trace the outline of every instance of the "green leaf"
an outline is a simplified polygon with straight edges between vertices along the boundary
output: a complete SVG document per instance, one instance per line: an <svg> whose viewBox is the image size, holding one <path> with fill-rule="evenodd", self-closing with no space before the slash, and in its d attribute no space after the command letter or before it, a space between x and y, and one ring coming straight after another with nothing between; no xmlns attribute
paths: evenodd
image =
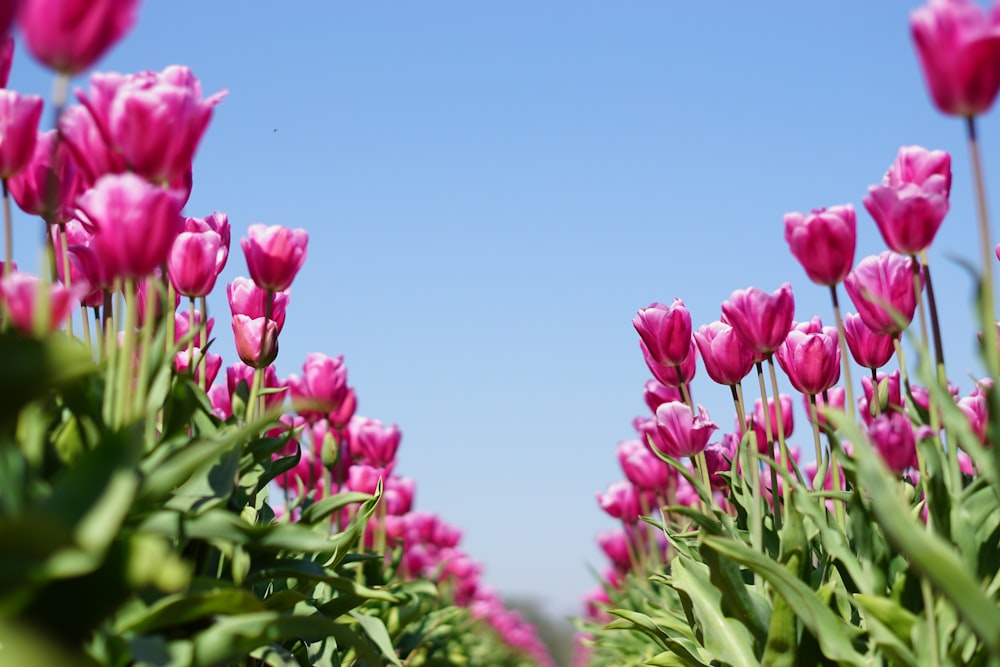
<svg viewBox="0 0 1000 667"><path fill-rule="evenodd" d="M338 634L336 624L318 614L310 616L289 616L267 611L228 617L220 617L215 624L197 634L194 638L193 667L214 667L244 657L256 649L291 639L301 639L305 641L314 641Z"/></svg>
<svg viewBox="0 0 1000 667"><path fill-rule="evenodd" d="M381 652L381 656L387 663L397 667L402 667L385 626L379 618L356 613L350 614L358 623L370 639Z"/></svg>
<svg viewBox="0 0 1000 667"><path fill-rule="evenodd" d="M216 615L236 615L254 612L264 611L264 605L257 596L243 589L235 588L226 588L202 593L184 593L167 596L159 600L142 615L130 619L117 629L122 632L149 633L173 626L182 625L198 619Z"/></svg>

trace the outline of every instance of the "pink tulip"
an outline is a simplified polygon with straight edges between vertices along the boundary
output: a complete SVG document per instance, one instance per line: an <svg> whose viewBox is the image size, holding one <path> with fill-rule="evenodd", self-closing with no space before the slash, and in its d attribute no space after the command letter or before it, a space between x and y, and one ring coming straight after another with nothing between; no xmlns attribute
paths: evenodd
<svg viewBox="0 0 1000 667"><path fill-rule="evenodd" d="M274 362L278 353L278 331L276 323L272 320L261 317L252 319L245 315L237 314L232 317L232 326L234 333L236 350L238 355L243 363L254 368L266 368Z"/></svg>
<svg viewBox="0 0 1000 667"><path fill-rule="evenodd" d="M794 300L791 285L787 282L770 295L755 287L734 291L729 300L722 304L723 321L732 326L738 335L750 349L766 358L783 342L791 327L794 315Z"/></svg>
<svg viewBox="0 0 1000 667"><path fill-rule="evenodd" d="M395 424L387 427L380 421L363 417L354 417L347 426L347 434L351 456L363 459L373 465L383 467L391 466L394 462L401 438L401 433Z"/></svg>
<svg viewBox="0 0 1000 667"><path fill-rule="evenodd" d="M814 210L811 214L789 213L784 216L785 240L789 245L793 255L804 268L810 280L821 285L833 286L842 282L849 272L853 263L856 243L856 216L852 204Z"/></svg>
<svg viewBox="0 0 1000 667"><path fill-rule="evenodd" d="M52 224L63 224L75 217L75 202L80 189L80 182L78 172L68 152L65 142L56 143L57 139L55 130L38 133L31 160L21 172L11 178L8 184L11 195L20 208L28 214L40 216ZM55 182L55 195L51 196L49 188ZM53 157L55 165L53 169Z"/></svg>
<svg viewBox="0 0 1000 667"><path fill-rule="evenodd" d="M987 433L989 421L989 405L986 396L982 393L976 393L972 395L964 397L957 402L959 408L968 420L970 425L980 444L987 445Z"/></svg>
<svg viewBox="0 0 1000 667"><path fill-rule="evenodd" d="M95 230L91 246L108 275L127 278L140 278L150 274L166 260L172 244L180 231L183 221L180 215L180 202L168 191L152 185L134 174L104 175L93 187L78 198L77 203Z"/></svg>
<svg viewBox="0 0 1000 667"><path fill-rule="evenodd" d="M655 412L656 408L661 404L666 402L682 400L682 395L678 388L667 386L655 379L651 379L646 382L644 388L644 395L645 401L651 412Z"/></svg>
<svg viewBox="0 0 1000 667"><path fill-rule="evenodd" d="M918 146L902 147L895 163L890 167L881 184L870 186L868 195L864 199L865 207L875 221L888 247L896 252L906 255L915 255L929 247L949 209L949 196L951 180L950 155L942 151L928 151Z"/></svg>
<svg viewBox="0 0 1000 667"><path fill-rule="evenodd" d="M693 414L691 408L681 402L671 402L659 406L656 412L656 423L663 448L663 453L674 458L692 457L704 450L712 434L718 427L710 419L708 414L702 406L697 406L697 414Z"/></svg>
<svg viewBox="0 0 1000 667"><path fill-rule="evenodd" d="M628 572L631 568L631 558L629 554L628 539L624 531L620 530L613 530L603 531L597 534L597 541L602 550L607 556L615 568L622 572Z"/></svg>
<svg viewBox="0 0 1000 667"><path fill-rule="evenodd" d="M92 77L90 91L85 95L78 92L78 98L88 109L111 146L120 153L127 167L150 181L161 184L171 184L188 177L197 148L211 118L214 108L227 93L223 91L203 100L200 82L186 66L173 65L160 72L142 72L134 75L96 74Z"/></svg>
<svg viewBox="0 0 1000 667"><path fill-rule="evenodd" d="M618 519L627 524L634 524L638 522L640 514L639 492L632 484L626 481L611 483L605 493L598 492L596 496L601 509L613 518Z"/></svg>
<svg viewBox="0 0 1000 667"><path fill-rule="evenodd" d="M871 424L875 416L875 410L873 405L876 395L876 389L880 413L902 410L903 405L900 382L900 371L895 371L890 374L878 373L875 382L868 376L863 376L861 380L862 384L862 394L857 401L860 415L867 424Z"/></svg>
<svg viewBox="0 0 1000 667"><path fill-rule="evenodd" d="M638 417L633 420L633 425L637 432L640 442L652 450L663 451L663 447L658 429L656 427L656 421L655 416L646 418Z"/></svg>
<svg viewBox="0 0 1000 667"><path fill-rule="evenodd" d="M245 384L248 392L252 384L254 369L242 363L237 363L226 368L227 380L227 386L231 401L241 383ZM264 373L263 388L273 390L286 388L286 383L278 379L274 366L268 366ZM287 391L278 391L265 394L265 404L268 410L279 407L284 402Z"/></svg>
<svg viewBox="0 0 1000 667"><path fill-rule="evenodd" d="M71 310L78 300L79 288L71 290L60 284L50 284L44 283L34 276L13 270L0 280L0 299L4 308L4 318L8 317L14 328L24 335L42 337L50 334L59 328L69 316Z"/></svg>
<svg viewBox="0 0 1000 667"><path fill-rule="evenodd" d="M285 320L287 307L289 300L289 293L285 291L276 292L271 294L255 285L253 281L239 276L227 285L227 295L232 314L242 314L254 319L266 316L277 324L278 334L282 330ZM266 305L268 298L272 299L271 312L267 313Z"/></svg>
<svg viewBox="0 0 1000 667"><path fill-rule="evenodd" d="M202 324L202 315L199 310L194 310L192 315L190 310L187 309L174 313L175 327L174 325L175 343L179 344L182 343L191 330L191 324L193 319L194 329L200 328ZM205 326L205 336L206 340L211 338L215 320L213 317L209 317Z"/></svg>
<svg viewBox="0 0 1000 667"><path fill-rule="evenodd" d="M748 417L751 427L755 431L759 452L768 453L767 423L762 401L756 398L752 412ZM794 428L793 404L791 396L782 393L779 398L782 415L781 425L783 437L787 438L792 435ZM770 442L778 442L778 430L777 411L773 397L768 399L768 415L771 431L771 437Z"/></svg>
<svg viewBox="0 0 1000 667"><path fill-rule="evenodd" d="M1000 10L996 7L988 12L968 0L932 0L911 14L911 29L921 66L933 100L942 113L970 117L984 113L991 107L1000 87L1000 68L996 67L1000 59Z"/></svg>
<svg viewBox="0 0 1000 667"><path fill-rule="evenodd" d="M346 484L347 488L353 491L364 493L372 495L376 492L379 481L385 479L390 473L390 469L375 466L362 463L352 465L348 473L348 478Z"/></svg>
<svg viewBox="0 0 1000 667"><path fill-rule="evenodd" d="M679 388L682 383L689 383L694 377L696 370L696 361L695 344L693 339L689 339L689 352L686 359L678 366L661 364L651 357L646 348L645 342L640 339L639 343L646 363L651 372L658 381L669 388Z"/></svg>
<svg viewBox="0 0 1000 667"><path fill-rule="evenodd" d="M639 489L655 492L663 492L667 487L671 478L671 469L644 444L636 440L627 440L619 443L616 451L619 463L627 479Z"/></svg>
<svg viewBox="0 0 1000 667"><path fill-rule="evenodd" d="M14 90L1 89L0 94L0 178L7 179L23 171L32 160L38 134L38 126L43 107L42 97L35 95L22 95Z"/></svg>
<svg viewBox="0 0 1000 667"><path fill-rule="evenodd" d="M710 484L713 490L720 491L728 489L729 481L720 475L723 473L729 473L732 469L733 464L737 461L737 455L740 438L736 433L726 433L719 442L708 443L704 451L707 466L709 473Z"/></svg>
<svg viewBox="0 0 1000 667"><path fill-rule="evenodd" d="M354 415L357 407L357 402L355 390L348 386L343 401L336 410L328 414L327 418L334 429L342 430L347 426Z"/></svg>
<svg viewBox="0 0 1000 667"><path fill-rule="evenodd" d="M189 217L185 218L184 231L188 232L199 233L211 231L219 235L221 241L218 250L216 258L216 274L220 274L227 263L231 240L231 227L226 214L217 211L204 218Z"/></svg>
<svg viewBox="0 0 1000 667"><path fill-rule="evenodd" d="M241 243L252 279L263 290L278 291L287 290L306 259L308 236L304 229L292 230L279 225L267 226L260 224L253 224L248 229L248 238L241 239Z"/></svg>
<svg viewBox="0 0 1000 667"><path fill-rule="evenodd" d="M383 499L388 514L394 516L401 516L411 511L414 499L416 482L411 478L404 478L393 474L384 481Z"/></svg>
<svg viewBox="0 0 1000 667"><path fill-rule="evenodd" d="M214 287L217 275L217 257L221 243L221 237L213 231L194 233L185 231L179 234L172 245L167 260L168 274L171 282L179 294L190 297L206 297Z"/></svg>
<svg viewBox="0 0 1000 667"><path fill-rule="evenodd" d="M836 384L840 376L840 353L837 330L832 327L823 327L820 319L816 317L812 321L798 324L789 333L785 341L776 351L778 363L787 375L795 389L805 394L815 395L827 390Z"/></svg>
<svg viewBox="0 0 1000 667"><path fill-rule="evenodd" d="M876 369L885 365L893 357L895 336L877 334L868 327L860 316L854 313L847 313L844 320L845 337L849 349L855 361L861 366L871 369Z"/></svg>
<svg viewBox="0 0 1000 667"><path fill-rule="evenodd" d="M223 359L221 355L209 352L205 354L205 365L206 371L204 384L201 380L201 367L202 349L197 347L181 349L175 356L174 367L178 373L186 373L190 371L194 379L201 386L210 386L220 371ZM191 359L197 364L195 368L191 368Z"/></svg>
<svg viewBox="0 0 1000 667"><path fill-rule="evenodd" d="M868 426L867 433L869 440L879 453L890 470L897 474L902 474L906 469L917 466L916 443L913 426L908 416L900 411L893 411L877 418Z"/></svg>
<svg viewBox="0 0 1000 667"><path fill-rule="evenodd" d="M229 392L225 385L218 384L211 387L207 393L212 407L212 411L215 416L224 421L232 416L232 407Z"/></svg>
<svg viewBox="0 0 1000 667"><path fill-rule="evenodd" d="M132 27L137 12L138 0L21 0L20 10L17 16L18 23L28 48L34 57L50 68L68 75L78 74L92 65Z"/></svg>
<svg viewBox="0 0 1000 667"><path fill-rule="evenodd" d="M917 304L913 281L914 263L911 259L890 251L885 251L879 255L866 257L846 278L845 286L860 316L869 329L880 335L896 336L904 330L912 319Z"/></svg>
<svg viewBox="0 0 1000 667"><path fill-rule="evenodd" d="M298 413L308 421L313 422L326 418L329 413L337 411L348 397L347 372L342 356L332 358L320 353L309 353L303 366L303 376L289 375L288 380L292 398Z"/></svg>
<svg viewBox="0 0 1000 667"><path fill-rule="evenodd" d="M825 391L826 399L822 393L815 396L817 409L818 424L827 426L828 422L822 411L827 407L843 411L846 399L846 391L844 387L833 387L826 392ZM807 415L811 415L811 407L810 396L803 394L803 404Z"/></svg>
<svg viewBox="0 0 1000 667"><path fill-rule="evenodd" d="M9 34L5 34L0 40L0 88L6 88L9 80L9 75L11 70L15 47L14 40ZM9 25L8 19L12 17L12 10L16 8L18 0L0 0L0 26L5 25ZM10 17L6 15L5 11L11 13ZM2 32L6 33L6 29Z"/></svg>
<svg viewBox="0 0 1000 667"><path fill-rule="evenodd" d="M683 363L688 357L692 332L691 316L681 300L676 298L669 307L657 302L639 311L633 320L633 324L648 352L648 356L659 364L665 366L677 366Z"/></svg>
<svg viewBox="0 0 1000 667"><path fill-rule="evenodd" d="M725 385L737 385L752 370L754 362L753 353L736 333L731 326L720 321L701 326L693 335L708 375L716 382Z"/></svg>

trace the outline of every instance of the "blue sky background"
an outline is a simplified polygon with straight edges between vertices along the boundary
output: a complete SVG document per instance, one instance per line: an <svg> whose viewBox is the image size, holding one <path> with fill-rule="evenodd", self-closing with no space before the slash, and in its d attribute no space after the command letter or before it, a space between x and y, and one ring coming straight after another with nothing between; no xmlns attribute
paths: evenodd
<svg viewBox="0 0 1000 667"><path fill-rule="evenodd" d="M229 88L199 149L188 215L228 212L235 239L225 279L247 274L238 240L254 221L308 229L310 257L295 283L277 365L281 375L297 371L309 351L344 354L363 415L399 423L404 434L398 471L418 481L417 503L465 529L464 549L486 564L485 580L506 594L538 598L555 614L577 614L579 596L594 585L586 564L605 565L592 536L614 524L598 509L593 494L621 476L614 454L617 441L633 437L630 420L644 411L645 368L630 321L638 307L682 297L697 325L719 318L719 305L734 289L793 282L799 320L818 314L832 323L827 291L810 283L783 243L783 213L851 202L859 209L858 260L885 248L860 199L907 143L948 150L954 155L953 207L930 254L942 308L950 376L967 392L975 373L969 279L946 258L956 254L978 262L969 168L961 122L940 115L928 100L907 30L911 2L755 3L550 0L271 2L173 0L144 3L137 27L97 68L130 72L187 63L201 80L206 94ZM733 421L728 389L712 385L700 368L693 394L726 429ZM48 95L52 79L19 51L9 87ZM1000 126L992 114L981 122L988 179L996 192L1000 163ZM224 288L209 303L216 317L216 349L235 361ZM16 258L32 266L37 221L19 216ZM799 427L797 440L811 450L806 429Z"/></svg>

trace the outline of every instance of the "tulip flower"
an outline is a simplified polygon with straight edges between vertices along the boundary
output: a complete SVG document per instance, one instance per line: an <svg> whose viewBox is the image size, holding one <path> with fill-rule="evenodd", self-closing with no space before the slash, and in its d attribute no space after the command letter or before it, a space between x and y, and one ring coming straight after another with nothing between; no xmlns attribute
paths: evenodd
<svg viewBox="0 0 1000 667"><path fill-rule="evenodd" d="M767 423L764 412L763 403L760 399L756 399L752 413L748 416L749 426L755 431L759 452L768 453ZM791 397L786 394L780 394L780 406L782 414L782 432L787 439L793 432L794 428L793 402ZM774 398L768 398L768 416L772 431L772 443L777 437L777 412Z"/></svg>
<svg viewBox="0 0 1000 667"><path fill-rule="evenodd" d="M216 274L220 274L227 263L231 240L231 227L226 214L217 211L204 218L189 217L185 218L184 231L198 233L211 231L219 235L221 241L218 250L216 258Z"/></svg>
<svg viewBox="0 0 1000 667"><path fill-rule="evenodd" d="M217 268L217 259L222 241L221 237L214 230L196 233L184 231L177 236L172 245L167 258L168 276L177 293L189 297L203 297L208 295L214 287L218 273Z"/></svg>
<svg viewBox="0 0 1000 667"><path fill-rule="evenodd" d="M20 208L28 214L40 216L52 224L64 224L75 217L75 202L80 189L79 174L69 154L65 142L57 142L56 130L38 133L31 159L24 169L10 179L8 185L10 193ZM49 188L54 181L56 190L55 196L51 196Z"/></svg>
<svg viewBox="0 0 1000 667"><path fill-rule="evenodd" d="M656 423L663 449L663 453L674 458L693 457L704 450L712 434L718 427L710 419L708 414L702 406L697 406L697 415L688 406L679 402L670 402L658 407L656 413Z"/></svg>
<svg viewBox="0 0 1000 667"><path fill-rule="evenodd" d="M23 95L14 90L1 89L0 94L0 178L7 179L23 171L32 160L38 134L38 127L43 107L42 97L35 95Z"/></svg>
<svg viewBox="0 0 1000 667"><path fill-rule="evenodd" d="M987 445L987 430L989 422L989 405L985 394L981 393L974 393L973 395L967 396L960 399L957 403L958 407L966 417L976 437L980 444Z"/></svg>
<svg viewBox="0 0 1000 667"><path fill-rule="evenodd" d="M225 385L220 384L211 386L207 393L212 409L212 413L221 420L225 421L232 416L232 406L228 389Z"/></svg>
<svg viewBox="0 0 1000 667"><path fill-rule="evenodd" d="M134 174L104 175L93 187L78 198L77 203L94 229L94 236L91 246L108 275L127 278L140 278L150 274L167 259L167 255L183 224L179 200L168 191L154 186Z"/></svg>
<svg viewBox="0 0 1000 667"><path fill-rule="evenodd" d="M197 347L180 349L175 356L174 367L178 373L186 373L190 371L199 386L210 386L215 379L222 366L223 356L209 352L204 354L206 371L204 383L201 379L200 360L203 355L201 348ZM193 369L191 365L193 359L196 365Z"/></svg>
<svg viewBox="0 0 1000 667"><path fill-rule="evenodd" d="M144 72L132 75L94 74L88 94L78 93L78 98L87 108L113 149L120 153L127 168L157 184L175 184L189 177L195 153L215 107L228 92L222 91L203 100L200 82L187 67L175 65L158 72Z"/></svg>
<svg viewBox="0 0 1000 667"><path fill-rule="evenodd" d="M717 321L710 324L701 326L694 334L694 339L708 374L715 382L725 385L737 385L752 370L754 362L754 356L752 352L729 324Z"/></svg>
<svg viewBox="0 0 1000 667"><path fill-rule="evenodd" d="M867 433L869 440L881 456L886 465L896 474L901 474L908 468L917 467L916 441L913 426L909 418L905 413L898 411L894 411L884 414L872 422L867 429Z"/></svg>
<svg viewBox="0 0 1000 667"><path fill-rule="evenodd" d="M860 316L854 313L847 313L844 319L845 336L848 347L854 360L861 366L871 369L877 369L885 365L891 358L894 352L894 346L895 336L877 334L868 328Z"/></svg>
<svg viewBox="0 0 1000 667"><path fill-rule="evenodd" d="M13 37L7 34L0 38L0 88L6 88L8 83L14 54L15 46ZM9 25L8 18L12 18L13 11L20 0L0 0L0 26ZM6 33L6 29L1 32ZM9 12L10 17L6 16Z"/></svg>
<svg viewBox="0 0 1000 667"><path fill-rule="evenodd" d="M347 370L342 357L332 358L320 353L309 353L304 364L302 376L290 375L288 380L292 398L296 405L296 411L310 423L326 418L329 413L337 411L348 398Z"/></svg>
<svg viewBox="0 0 1000 667"><path fill-rule="evenodd" d="M863 322L876 334L896 336L904 330L912 319L917 304L913 281L914 263L912 259L890 251L885 251L879 255L866 257L845 279L845 286Z"/></svg>
<svg viewBox="0 0 1000 667"><path fill-rule="evenodd" d="M681 393L677 388L668 386L654 379L646 381L644 388L644 399L651 412L655 412L656 408L661 404L672 401L681 401L682 397Z"/></svg>
<svg viewBox="0 0 1000 667"><path fill-rule="evenodd" d="M412 509L416 483L412 478L404 478L393 474L384 480L383 499L386 505L387 514L393 516L401 516L407 514Z"/></svg>
<svg viewBox="0 0 1000 667"><path fill-rule="evenodd" d="M846 390L842 387L837 387L833 387L826 392L815 396L818 420L820 425L827 425L828 422L822 411L827 407L843 411L846 404ZM803 394L803 404L807 414L811 413L811 402L809 396Z"/></svg>
<svg viewBox="0 0 1000 667"><path fill-rule="evenodd" d="M991 107L1000 87L1000 68L996 67L1000 59L1000 10L986 11L968 0L931 0L928 4L912 12L910 20L912 34L922 69L934 103L945 114L970 117L984 113Z"/></svg>
<svg viewBox="0 0 1000 667"><path fill-rule="evenodd" d="M720 491L728 489L728 481L719 473L729 473L732 469L732 465L737 459L737 454L740 438L736 433L726 433L719 442L708 443L704 451L711 486L713 490Z"/></svg>
<svg viewBox="0 0 1000 667"><path fill-rule="evenodd" d="M777 361L797 391L810 395L819 394L836 384L840 376L840 353L837 330L832 327L822 327L821 320L817 317L810 322L804 322L794 326L782 344L776 351Z"/></svg>
<svg viewBox="0 0 1000 667"><path fill-rule="evenodd" d="M623 530L610 530L598 533L597 537L597 541L602 550L607 556L616 569L622 572L627 572L631 567L631 559L629 554L628 539Z"/></svg>
<svg viewBox="0 0 1000 667"><path fill-rule="evenodd" d="M253 382L254 368L242 363L237 363L226 368L227 382L227 387L231 401L241 383L245 383L248 393ZM274 366L269 366L265 369L262 388L272 390L286 388L288 384L278 379ZM272 391L264 395L265 404L268 410L278 407L284 402L286 395L284 391Z"/></svg>
<svg viewBox="0 0 1000 667"><path fill-rule="evenodd" d="M289 293L285 291L270 293L256 286L252 280L239 276L227 285L227 295L232 314L243 314L251 318L266 317L274 321L277 326L278 334L282 330L286 315L286 311L289 300ZM266 305L269 298L271 299L271 312L267 313Z"/></svg>
<svg viewBox="0 0 1000 667"><path fill-rule="evenodd" d="M641 442L653 451L664 451L657 426L655 416L646 418L638 417L633 420L633 425L638 435Z"/></svg>
<svg viewBox="0 0 1000 667"><path fill-rule="evenodd" d="M616 452L619 463L627 479L639 489L655 492L661 492L665 490L670 482L672 469L651 451L647 445L637 440L627 440L619 443Z"/></svg>
<svg viewBox="0 0 1000 667"><path fill-rule="evenodd" d="M687 359L690 349L690 341L692 333L691 315L680 299L675 299L669 307L657 302L639 311L632 323L638 333L650 358L664 366L679 366Z"/></svg>
<svg viewBox="0 0 1000 667"><path fill-rule="evenodd" d="M391 466L394 462L401 438L401 432L395 424L385 427L381 421L362 417L354 417L347 426L347 434L350 454L355 457L363 459L372 465L383 467Z"/></svg>
<svg viewBox="0 0 1000 667"><path fill-rule="evenodd" d="M273 363L278 353L278 328L274 321L263 317L251 319L248 315L237 314L232 317L232 326L234 333L236 350L238 355L243 363L254 368L266 368Z"/></svg>
<svg viewBox="0 0 1000 667"><path fill-rule="evenodd" d="M950 155L943 151L929 151L918 146L901 147L895 162L889 169L880 185L873 185L864 199L864 205L876 223L887 245L891 250L906 255L915 255L929 247L949 209L949 197L951 181Z"/></svg>
<svg viewBox="0 0 1000 667"><path fill-rule="evenodd" d="M622 520L626 524L634 524L638 522L640 514L639 492L632 484L626 481L611 483L605 493L598 492L596 496L601 509L614 518Z"/></svg>
<svg viewBox="0 0 1000 667"><path fill-rule="evenodd" d="M688 340L689 352L686 359L678 366L661 364L651 357L644 341L640 339L639 343L647 366L655 378L664 385L670 388L678 388L683 384L689 383L694 377L696 370L696 363L695 344L692 338Z"/></svg>
<svg viewBox="0 0 1000 667"><path fill-rule="evenodd" d="M874 380L870 377L862 377L862 386L863 392L857 401L861 417L867 424L871 423L875 416L875 409L872 402L878 400L879 412L883 414L887 412L901 410L903 406L899 371L895 371L889 374L878 373Z"/></svg>
<svg viewBox="0 0 1000 667"><path fill-rule="evenodd" d="M849 272L853 263L856 243L856 216L852 204L814 210L811 214L789 213L784 216L785 240L789 245L793 255L804 268L809 278L816 284L833 286L842 282Z"/></svg>
<svg viewBox="0 0 1000 667"><path fill-rule="evenodd" d="M794 314L794 300L791 285L787 282L770 295L755 287L734 291L729 300L722 304L723 320L733 328L737 334L752 351L766 358L783 342L791 327Z"/></svg>
<svg viewBox="0 0 1000 667"><path fill-rule="evenodd" d="M390 469L363 463L358 463L350 467L346 484L347 488L353 491L364 493L372 495L376 492L379 481L388 477L390 473Z"/></svg>
<svg viewBox="0 0 1000 667"><path fill-rule="evenodd" d="M121 154L110 146L92 114L86 107L78 104L67 106L58 119L63 141L78 168L83 189L89 188L102 176L107 174L122 173L128 170Z"/></svg>
<svg viewBox="0 0 1000 667"><path fill-rule="evenodd" d="M133 26L138 6L138 0L21 0L17 20L28 49L36 59L52 69L68 75L78 74L92 65Z"/></svg>
<svg viewBox="0 0 1000 667"><path fill-rule="evenodd" d="M71 290L62 285L44 283L37 277L16 271L12 271L0 279L0 300L3 306L3 319L8 319L14 328L24 335L43 337L57 330L68 317L73 306L77 303L79 289Z"/></svg>
<svg viewBox="0 0 1000 667"><path fill-rule="evenodd" d="M192 315L190 310L185 309L174 313L174 325L175 343L180 344L192 329L192 319L193 321L193 328L196 330L201 327L203 318L199 310L194 310ZM205 325L205 336L207 340L211 337L215 321L214 317L209 317Z"/></svg>
<svg viewBox="0 0 1000 667"><path fill-rule="evenodd" d="M260 224L253 224L248 229L248 237L240 240L251 276L257 286L264 290L279 291L288 289L297 273L305 261L307 252L308 234L302 229L292 230L279 225L267 226Z"/></svg>

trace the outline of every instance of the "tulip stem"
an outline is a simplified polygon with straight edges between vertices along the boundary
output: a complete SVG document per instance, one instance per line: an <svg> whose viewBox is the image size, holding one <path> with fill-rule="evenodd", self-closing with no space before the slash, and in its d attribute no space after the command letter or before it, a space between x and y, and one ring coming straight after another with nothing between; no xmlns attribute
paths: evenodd
<svg viewBox="0 0 1000 667"><path fill-rule="evenodd" d="M2 178L3 202L4 215L5 261L3 271L3 276L7 276L12 271L13 253L13 244L12 215L8 185L8 178Z"/></svg>
<svg viewBox="0 0 1000 667"><path fill-rule="evenodd" d="M774 362L772 354L767 358L774 399L776 428L779 446L780 463L784 470L789 470L789 457L785 440L782 409Z"/></svg>
<svg viewBox="0 0 1000 667"><path fill-rule="evenodd" d="M255 368L251 384L246 410L246 415L245 422L249 424L258 413L258 403L262 401L260 397L261 386L264 373L264 369L260 368Z"/></svg>
<svg viewBox="0 0 1000 667"><path fill-rule="evenodd" d="M871 415L872 410L874 410L874 417L877 418L881 416L881 399L879 391L879 383L876 368L870 369L871 373L873 391L872 394L872 399L869 403L869 411Z"/></svg>
<svg viewBox="0 0 1000 667"><path fill-rule="evenodd" d="M822 471L822 464L824 459L820 437L818 407L815 393L808 396L809 402L809 416L813 432L815 452L815 456L817 467L817 475ZM825 473L822 480L818 480L821 485L825 485ZM817 480L813 480L814 483L813 488L815 489ZM827 465L829 461L827 457Z"/></svg>
<svg viewBox="0 0 1000 667"><path fill-rule="evenodd" d="M93 354L93 345L91 336L89 315L86 305L81 304L81 317L84 339L86 345L91 354Z"/></svg>
<svg viewBox="0 0 1000 667"><path fill-rule="evenodd" d="M846 344L846 333L840 310L837 289L836 285L831 285L830 288L833 308L838 334L838 341L842 362L845 385L845 411L851 420L855 421L855 414L853 390L850 368L850 357L848 348Z"/></svg>
<svg viewBox="0 0 1000 667"><path fill-rule="evenodd" d="M692 461L696 466L700 476L700 480L704 485L707 498L703 498L703 510L706 515L710 513L713 505L712 496L712 491L709 472L707 464L707 460L703 451L696 454Z"/></svg>
<svg viewBox="0 0 1000 667"><path fill-rule="evenodd" d="M173 356L176 352L176 329L175 314L176 292L171 281L167 278L165 281L167 293L166 292L167 301L165 305L165 310L169 312L164 314L166 321L166 327L165 350L168 356ZM162 275L167 275L165 269Z"/></svg>
<svg viewBox="0 0 1000 667"><path fill-rule="evenodd" d="M762 551L762 531L760 505L759 468L754 444L752 439L748 440L748 446L744 446L742 436L737 450L739 463L750 476L751 491L752 495L749 520L750 524L751 546ZM741 383L737 383L730 386L741 434L747 430ZM737 461L734 461L734 472Z"/></svg>
<svg viewBox="0 0 1000 667"><path fill-rule="evenodd" d="M768 405L766 387L763 371L762 363L759 361L755 363L757 371L763 409L765 426L766 442L769 457L773 456L773 433L770 416L770 410ZM776 497L777 477L776 469L770 465L771 483L771 491L772 505L774 517L774 529L779 532L782 524L781 511L781 507ZM744 428L749 427L744 424Z"/></svg>
<svg viewBox="0 0 1000 667"><path fill-rule="evenodd" d="M900 371L901 379L907 393L910 393L910 387L906 367L905 358L900 339L898 337L894 339L894 345L896 353L898 365Z"/></svg>
<svg viewBox="0 0 1000 667"><path fill-rule="evenodd" d="M117 406L118 426L122 426L132 417L128 399L132 394L128 387L132 383L134 370L135 330L137 318L137 303L135 282L134 278L126 278L124 282L125 304L123 341L120 352L121 356L119 367Z"/></svg>
<svg viewBox="0 0 1000 667"><path fill-rule="evenodd" d="M997 377L1000 373L1000 356L994 339L996 324L992 262L992 254L994 250L990 237L989 219L982 168L978 145L975 120L974 116L968 116L967 121L967 133L975 187L983 267L982 269L981 305L982 330L987 343L984 347L988 370L991 377ZM991 411L999 407L998 403L997 392L987 392L991 398Z"/></svg>
<svg viewBox="0 0 1000 667"><path fill-rule="evenodd" d="M930 315L938 377L939 382L946 387L947 379L939 318L930 270L926 251L921 251L920 258L922 265Z"/></svg>
<svg viewBox="0 0 1000 667"><path fill-rule="evenodd" d="M921 341L923 349L929 354L930 352L930 344L926 319L924 301L922 297L921 272L922 265L919 260L915 255L911 255L911 261L913 276L913 282L914 294L919 316L921 335Z"/></svg>
<svg viewBox="0 0 1000 667"><path fill-rule="evenodd" d="M137 386L134 393L134 402L135 414L148 414L147 427L152 433L152 428L155 424L157 411L153 409L147 413L144 405L147 398L150 367L151 350L157 312L158 298L152 278L148 278L143 284L145 307L145 315L140 326L139 361ZM168 356L167 363L172 364L174 359ZM138 301L138 293L135 300Z"/></svg>
<svg viewBox="0 0 1000 667"><path fill-rule="evenodd" d="M206 352L208 319L207 314L207 297L202 295L199 299L199 307L201 314L201 324L199 328L199 347L200 351L199 362L199 387L204 391L208 391L207 370L207 356Z"/></svg>

